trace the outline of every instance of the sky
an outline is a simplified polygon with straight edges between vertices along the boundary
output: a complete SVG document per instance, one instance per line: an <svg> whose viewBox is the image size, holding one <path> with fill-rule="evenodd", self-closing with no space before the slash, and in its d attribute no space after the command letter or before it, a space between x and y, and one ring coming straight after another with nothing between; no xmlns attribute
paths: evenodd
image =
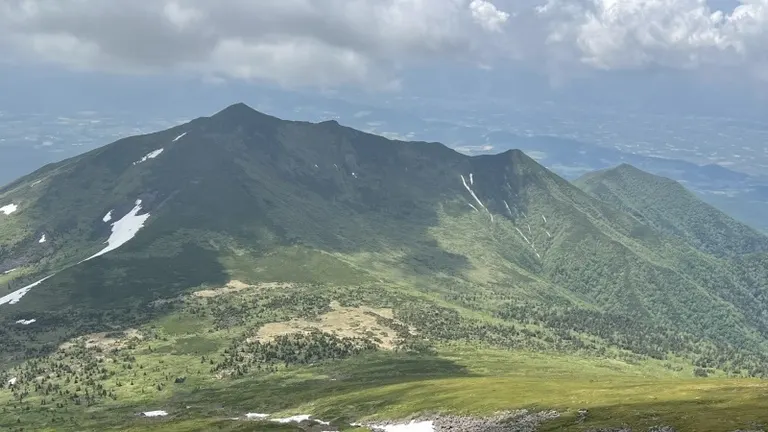
<svg viewBox="0 0 768 432"><path fill-rule="evenodd" d="M762 109L768 76L768 0L467 0L55 0L4 0L0 5L0 72L5 77L0 88L7 96L4 103L77 103L78 95L68 95L64 87L78 90L86 101L96 92L116 104L131 94L157 94L158 88L181 93L194 87L244 89L265 85L312 92L344 92L368 98L396 94L454 97L474 96L533 100L559 97L588 104L603 101L641 102L663 108L671 101L686 107Z"/></svg>

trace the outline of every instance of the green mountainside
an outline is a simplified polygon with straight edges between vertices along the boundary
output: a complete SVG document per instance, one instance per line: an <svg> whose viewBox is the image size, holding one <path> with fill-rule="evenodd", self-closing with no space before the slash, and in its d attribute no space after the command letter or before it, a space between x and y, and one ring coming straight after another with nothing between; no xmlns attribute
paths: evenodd
<svg viewBox="0 0 768 432"><path fill-rule="evenodd" d="M661 233L678 237L701 250L716 255L729 256L768 251L768 238L700 200L680 184L672 180L647 173L627 164L623 164L615 168L589 173L578 179L574 183L595 197L631 213Z"/></svg>
<svg viewBox="0 0 768 432"><path fill-rule="evenodd" d="M280 120L240 104L166 131L123 139L72 159L44 167L0 190L0 287L0 353L1 365L0 428L93 430L162 427L167 430L239 429L241 423L217 423L252 410L287 413L303 409L348 424L361 417L395 418L438 411L485 415L501 409L555 409L564 413L551 430L631 424L646 427L672 423L683 414L693 425L713 420L721 393L742 386L739 376L760 392L766 389L745 377L768 377L768 338L766 238L704 205L679 185L627 167L588 176L574 186L517 150L469 158L438 143L392 141L329 122L315 124ZM499 393L495 403L469 402L461 391L490 385L483 377L498 379ZM727 418L734 430L762 418L746 389L740 400L743 415ZM693 376L711 376L712 403L687 404L690 393L708 381ZM174 413L156 424L134 415L160 406ZM598 409L587 424L573 417L582 406ZM558 376L565 379L560 394L544 383ZM537 381L517 392L521 372ZM416 389L446 394L445 399L417 396ZM653 420L636 414L648 408L657 413ZM649 406L654 395L665 408Z"/></svg>

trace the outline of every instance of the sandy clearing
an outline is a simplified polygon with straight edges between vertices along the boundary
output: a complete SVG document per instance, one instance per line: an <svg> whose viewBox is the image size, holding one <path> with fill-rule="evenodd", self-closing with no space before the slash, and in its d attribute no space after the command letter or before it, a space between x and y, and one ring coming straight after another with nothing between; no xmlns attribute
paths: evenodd
<svg viewBox="0 0 768 432"><path fill-rule="evenodd" d="M318 321L294 320L266 324L259 329L256 336L248 339L249 342L260 341L271 341L277 336L301 332L307 332L313 329L317 329L343 337L361 337L378 338L377 344L382 348L390 350L394 348L398 333L393 328L377 323L377 317L393 319L393 313L391 309L376 309L365 306L357 307L343 307L337 302L332 302L330 306L334 310L320 316ZM415 329L410 330L415 333Z"/></svg>
<svg viewBox="0 0 768 432"><path fill-rule="evenodd" d="M136 329L131 328L124 331L122 336L117 338L111 337L107 337L108 332L103 332L95 333L79 337L63 343L59 347L60 350L65 350L72 347L81 341L84 341L87 349L98 347L104 349L123 348L131 339L144 339L140 332Z"/></svg>
<svg viewBox="0 0 768 432"><path fill-rule="evenodd" d="M201 290L192 293L192 296L206 298L215 297L247 290L256 289L263 290L272 289L281 289L294 287L292 283L269 282L254 284L248 284L238 280L232 280L225 286L220 288Z"/></svg>

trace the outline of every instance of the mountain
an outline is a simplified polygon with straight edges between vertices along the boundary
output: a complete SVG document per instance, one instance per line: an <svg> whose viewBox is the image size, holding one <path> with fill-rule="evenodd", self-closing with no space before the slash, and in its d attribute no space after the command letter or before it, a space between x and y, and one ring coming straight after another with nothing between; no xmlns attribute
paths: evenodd
<svg viewBox="0 0 768 432"><path fill-rule="evenodd" d="M133 425L136 412L167 407L179 422L225 420L240 410L290 411L305 408L346 421L393 409L380 403L410 396L374 396L389 385L463 385L484 374L508 375L512 355L517 365L542 364L541 379L575 372L570 365L588 363L574 390L607 394L601 376L646 376L647 371L669 378L696 375L768 376L768 324L764 238L709 210L702 219L672 223L688 209L707 209L690 194L672 193L688 200L682 210L644 202L639 190L614 187L610 196L593 196L546 169L519 150L469 157L437 143L393 141L332 122L312 123L280 120L237 103L216 114L158 133L129 137L71 159L44 167L0 189L0 286L7 286L7 296L0 298L1 381L10 383L0 394L9 409L0 416L0 426L42 428L65 423L74 431ZM536 406L574 413L575 408L546 390ZM421 396L423 410L443 408L439 399ZM632 173L638 180L626 182L636 188L655 178ZM349 395L350 400L321 400L333 393ZM602 398L583 403L608 411ZM672 410L668 418L700 418ZM50 407L35 418L37 405ZM718 232L711 240L700 232ZM543 360L531 353L553 354ZM512 408L532 405L520 400Z"/></svg>
<svg viewBox="0 0 768 432"><path fill-rule="evenodd" d="M715 164L701 165L681 160L632 153L567 138L551 136L521 136L502 131L496 131L485 134L485 143L489 151L499 152L511 148L519 148L526 152L548 168L570 180L574 180L593 171L608 169L621 164L628 164L653 174L669 178L682 183L701 199L733 217L765 232L768 228L766 224L768 213L766 189L767 179L738 172Z"/></svg>
<svg viewBox="0 0 768 432"><path fill-rule="evenodd" d="M768 238L698 199L695 195L673 180L647 173L627 164L622 164L617 167L587 174L576 180L575 184L595 197L633 214L659 232L678 237L706 252L717 255L740 255L768 251Z"/></svg>

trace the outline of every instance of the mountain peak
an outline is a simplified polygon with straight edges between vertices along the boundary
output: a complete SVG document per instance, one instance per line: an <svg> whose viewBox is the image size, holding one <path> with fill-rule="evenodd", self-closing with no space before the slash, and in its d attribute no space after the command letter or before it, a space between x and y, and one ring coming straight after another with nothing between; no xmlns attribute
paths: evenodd
<svg viewBox="0 0 768 432"><path fill-rule="evenodd" d="M231 105L211 116L210 119L221 126L226 128L233 127L240 127L250 125L257 127L264 126L281 121L277 118L256 110L245 103L240 102Z"/></svg>
<svg viewBox="0 0 768 432"><path fill-rule="evenodd" d="M636 172L641 171L641 170L628 163L625 162L620 164L614 168L615 170L620 171L625 171Z"/></svg>
<svg viewBox="0 0 768 432"><path fill-rule="evenodd" d="M261 112L242 102L238 102L227 107L213 115L212 118L268 118L278 120L278 118L269 115Z"/></svg>
<svg viewBox="0 0 768 432"><path fill-rule="evenodd" d="M214 116L225 115L232 115L236 113L259 113L254 109L243 102L239 102L228 106L214 115Z"/></svg>
<svg viewBox="0 0 768 432"><path fill-rule="evenodd" d="M701 250L717 256L731 256L756 252L768 251L768 240L749 227L735 220L713 207L698 199L695 194L674 180L647 172L625 163L616 167L587 174L574 182L585 191L598 199L629 211L662 233L678 237ZM712 227L718 227L716 233Z"/></svg>

